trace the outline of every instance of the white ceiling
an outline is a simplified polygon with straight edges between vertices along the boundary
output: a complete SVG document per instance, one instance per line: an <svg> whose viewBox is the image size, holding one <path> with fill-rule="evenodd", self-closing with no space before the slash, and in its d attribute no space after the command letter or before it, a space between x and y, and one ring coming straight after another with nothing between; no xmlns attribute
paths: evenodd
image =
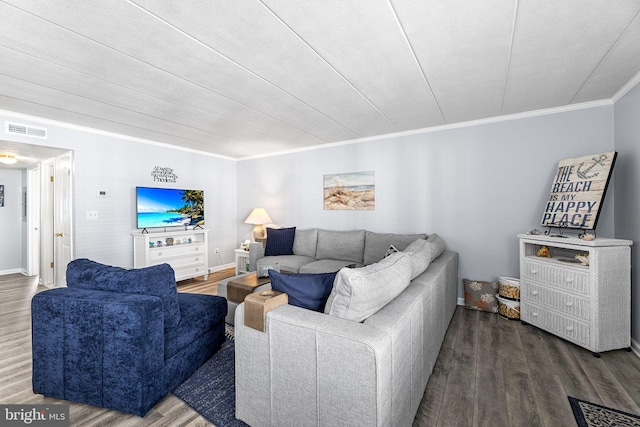
<svg viewBox="0 0 640 427"><path fill-rule="evenodd" d="M640 72L640 1L579 0L543 1L485 0L333 0L299 1L284 0L182 1L136 0L0 0L0 109L46 118L237 158L373 136L611 98Z"/></svg>
<svg viewBox="0 0 640 427"><path fill-rule="evenodd" d="M55 157L68 151L56 148L38 145L20 143L4 140L0 140L0 153L14 155L16 158L16 163L11 165L0 163L0 169L24 169L32 166L38 163Z"/></svg>

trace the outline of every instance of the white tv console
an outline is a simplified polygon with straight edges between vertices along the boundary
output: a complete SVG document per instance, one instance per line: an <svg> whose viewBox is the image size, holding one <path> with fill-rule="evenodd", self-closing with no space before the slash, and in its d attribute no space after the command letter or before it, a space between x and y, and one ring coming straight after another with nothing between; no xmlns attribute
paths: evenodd
<svg viewBox="0 0 640 427"><path fill-rule="evenodd" d="M134 268L141 268L166 263L174 269L176 281L202 276L207 280L208 276L208 230L201 229L179 231L144 233L138 232L132 233L134 244ZM173 244L167 244L167 239L173 239Z"/></svg>

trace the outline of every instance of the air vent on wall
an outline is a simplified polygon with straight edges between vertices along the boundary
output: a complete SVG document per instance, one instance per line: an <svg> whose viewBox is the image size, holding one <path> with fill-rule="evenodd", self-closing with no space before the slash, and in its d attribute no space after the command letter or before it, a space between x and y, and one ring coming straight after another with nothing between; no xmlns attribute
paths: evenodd
<svg viewBox="0 0 640 427"><path fill-rule="evenodd" d="M19 135L43 139L47 139L47 129L45 128L33 126L14 123L9 122L5 122L5 132L8 134Z"/></svg>

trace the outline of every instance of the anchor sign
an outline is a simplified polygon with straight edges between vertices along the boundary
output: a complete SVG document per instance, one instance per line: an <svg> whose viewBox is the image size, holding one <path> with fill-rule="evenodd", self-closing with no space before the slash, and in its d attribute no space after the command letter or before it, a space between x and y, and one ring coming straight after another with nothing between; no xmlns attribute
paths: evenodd
<svg viewBox="0 0 640 427"><path fill-rule="evenodd" d="M593 156L594 163L585 170L583 171L580 169L584 166L585 162L580 163L577 168L576 173L581 179L590 179L599 175L597 172L590 176L587 175L595 166L600 165L605 166L604 162L607 158L607 154L602 154L597 158Z"/></svg>
<svg viewBox="0 0 640 427"><path fill-rule="evenodd" d="M601 208L601 204L605 195L617 153L614 151L560 160L553 180L550 193L544 209L543 217L541 222L543 226L562 228L589 229L595 230Z"/></svg>

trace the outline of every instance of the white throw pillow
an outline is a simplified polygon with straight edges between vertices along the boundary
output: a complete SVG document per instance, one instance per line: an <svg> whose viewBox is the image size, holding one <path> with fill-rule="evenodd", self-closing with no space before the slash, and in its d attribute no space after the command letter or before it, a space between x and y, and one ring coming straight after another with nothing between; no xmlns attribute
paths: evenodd
<svg viewBox="0 0 640 427"><path fill-rule="evenodd" d="M431 249L432 245L425 239L418 239L409 245L403 252L407 254L410 262L411 272L411 280L412 280L426 270L429 266L432 260L431 257Z"/></svg>
<svg viewBox="0 0 640 427"><path fill-rule="evenodd" d="M362 322L387 304L403 291L410 284L411 268L408 255L402 252L398 252L387 257L377 263L361 268L350 269L345 267L339 271L334 282L333 288L325 308L325 313L337 317L358 322Z"/></svg>
<svg viewBox="0 0 640 427"><path fill-rule="evenodd" d="M428 236L427 241L430 247L431 251L431 259L432 261L439 257L445 249L445 245L442 239L435 233Z"/></svg>

